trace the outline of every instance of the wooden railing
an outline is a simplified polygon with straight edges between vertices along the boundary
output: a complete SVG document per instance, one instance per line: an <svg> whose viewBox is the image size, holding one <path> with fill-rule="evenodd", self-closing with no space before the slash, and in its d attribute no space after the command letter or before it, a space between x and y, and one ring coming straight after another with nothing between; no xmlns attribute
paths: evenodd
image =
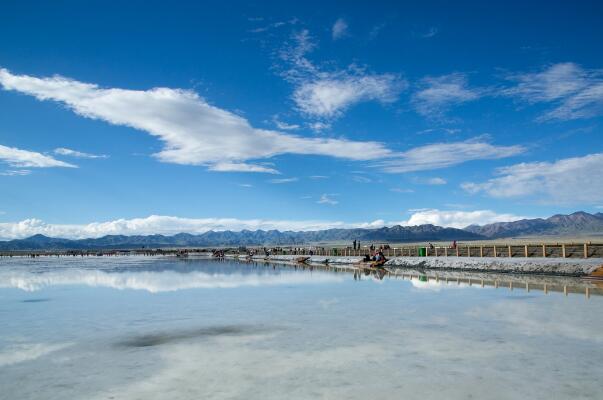
<svg viewBox="0 0 603 400"><path fill-rule="evenodd" d="M386 257L417 257L421 256L430 257L540 257L573 258L603 258L603 243L550 243L528 244L505 244L501 243L491 244L459 244L455 247L449 246L420 246L422 245L387 247L381 249ZM252 250L257 254L261 254L266 251L273 255L294 255L339 256L360 257L373 252L368 246L357 249L351 247L309 247L248 248L247 250Z"/></svg>

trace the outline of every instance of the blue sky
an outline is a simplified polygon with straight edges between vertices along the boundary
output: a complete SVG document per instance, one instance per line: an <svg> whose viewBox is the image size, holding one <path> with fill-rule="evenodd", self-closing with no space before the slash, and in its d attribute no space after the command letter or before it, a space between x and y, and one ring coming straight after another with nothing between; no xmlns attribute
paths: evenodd
<svg viewBox="0 0 603 400"><path fill-rule="evenodd" d="M22 237L34 233L73 237L97 236L108 233L199 232L209 229L310 229L337 226L372 226L429 223L454 227L583 210L598 213L603 205L603 143L600 136L603 111L603 55L601 50L603 6L594 2L552 5L547 2L500 4L425 2L420 5L393 5L386 2L307 2L303 4L220 2L205 4L143 2L109 5L99 2L8 2L3 3L0 19L0 123L0 238Z"/></svg>

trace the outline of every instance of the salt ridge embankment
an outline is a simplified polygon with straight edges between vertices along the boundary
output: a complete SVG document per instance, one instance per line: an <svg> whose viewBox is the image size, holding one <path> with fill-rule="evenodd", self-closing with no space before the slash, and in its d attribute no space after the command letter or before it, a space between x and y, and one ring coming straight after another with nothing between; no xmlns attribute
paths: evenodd
<svg viewBox="0 0 603 400"><path fill-rule="evenodd" d="M410 268L414 269L443 270L507 273L538 274L572 276L587 276L603 266L603 259L595 259L531 258L499 258L491 257L473 258L441 257L393 257L384 265L389 269L403 269ZM327 256L309 256L307 263L316 264L327 264L355 266L363 262L361 257ZM302 256L296 255L277 255L269 256L257 255L250 258L255 261L294 262ZM237 257L232 254L228 257Z"/></svg>

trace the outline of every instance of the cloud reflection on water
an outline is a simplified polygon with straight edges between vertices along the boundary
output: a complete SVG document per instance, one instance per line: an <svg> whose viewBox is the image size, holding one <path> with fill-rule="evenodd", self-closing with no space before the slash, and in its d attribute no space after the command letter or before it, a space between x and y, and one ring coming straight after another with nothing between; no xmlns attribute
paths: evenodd
<svg viewBox="0 0 603 400"><path fill-rule="evenodd" d="M223 273L187 272L163 271L157 272L151 271L129 272L106 272L97 270L67 269L42 273L33 273L25 271L5 271L0 273L0 288L16 288L26 291L35 291L48 287L62 285L82 285L94 287L104 287L122 290L126 289L143 290L153 293L168 292L189 289L196 289L231 288L307 284L334 283L343 281L344 277L331 274L316 272L312 274L296 272L245 274L237 273L227 274Z"/></svg>
<svg viewBox="0 0 603 400"><path fill-rule="evenodd" d="M48 354L68 347L71 344L63 343L54 344L42 343L13 343L7 347L0 349L0 367L21 363L22 362L34 360Z"/></svg>

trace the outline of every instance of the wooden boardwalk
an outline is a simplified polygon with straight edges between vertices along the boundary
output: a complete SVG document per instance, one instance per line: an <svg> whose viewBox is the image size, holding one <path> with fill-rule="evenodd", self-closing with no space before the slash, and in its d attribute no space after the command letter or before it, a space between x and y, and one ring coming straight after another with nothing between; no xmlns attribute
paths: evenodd
<svg viewBox="0 0 603 400"><path fill-rule="evenodd" d="M432 257L538 257L565 258L603 258L603 243L538 243L516 244L495 243L489 244L465 244L459 243L455 248L440 246L418 245L408 246L384 247L383 252L387 258L404 256L409 257L417 257L421 256ZM272 249L268 249L271 254L286 255L308 255L312 254L318 256L363 256L371 252L368 246L355 250L351 247L321 247L287 247ZM265 248L253 248L260 255Z"/></svg>
<svg viewBox="0 0 603 400"><path fill-rule="evenodd" d="M424 257L448 257L530 257L565 258L603 258L603 243L532 243L520 244L494 243L489 244L485 243L473 244L458 243L455 248L439 245L431 247L427 245L384 245L383 253L387 258L396 257ZM0 251L0 257L23 256L27 257L50 256L106 256L139 255L153 256L162 255L178 255L210 252L214 249L220 249L230 253L237 253L246 254L249 250L261 255L267 250L271 255L332 256L361 257L372 252L368 246L363 246L359 249L344 246L262 247L255 246L246 248L228 247L221 247L210 248L128 249L78 250L26 250Z"/></svg>

